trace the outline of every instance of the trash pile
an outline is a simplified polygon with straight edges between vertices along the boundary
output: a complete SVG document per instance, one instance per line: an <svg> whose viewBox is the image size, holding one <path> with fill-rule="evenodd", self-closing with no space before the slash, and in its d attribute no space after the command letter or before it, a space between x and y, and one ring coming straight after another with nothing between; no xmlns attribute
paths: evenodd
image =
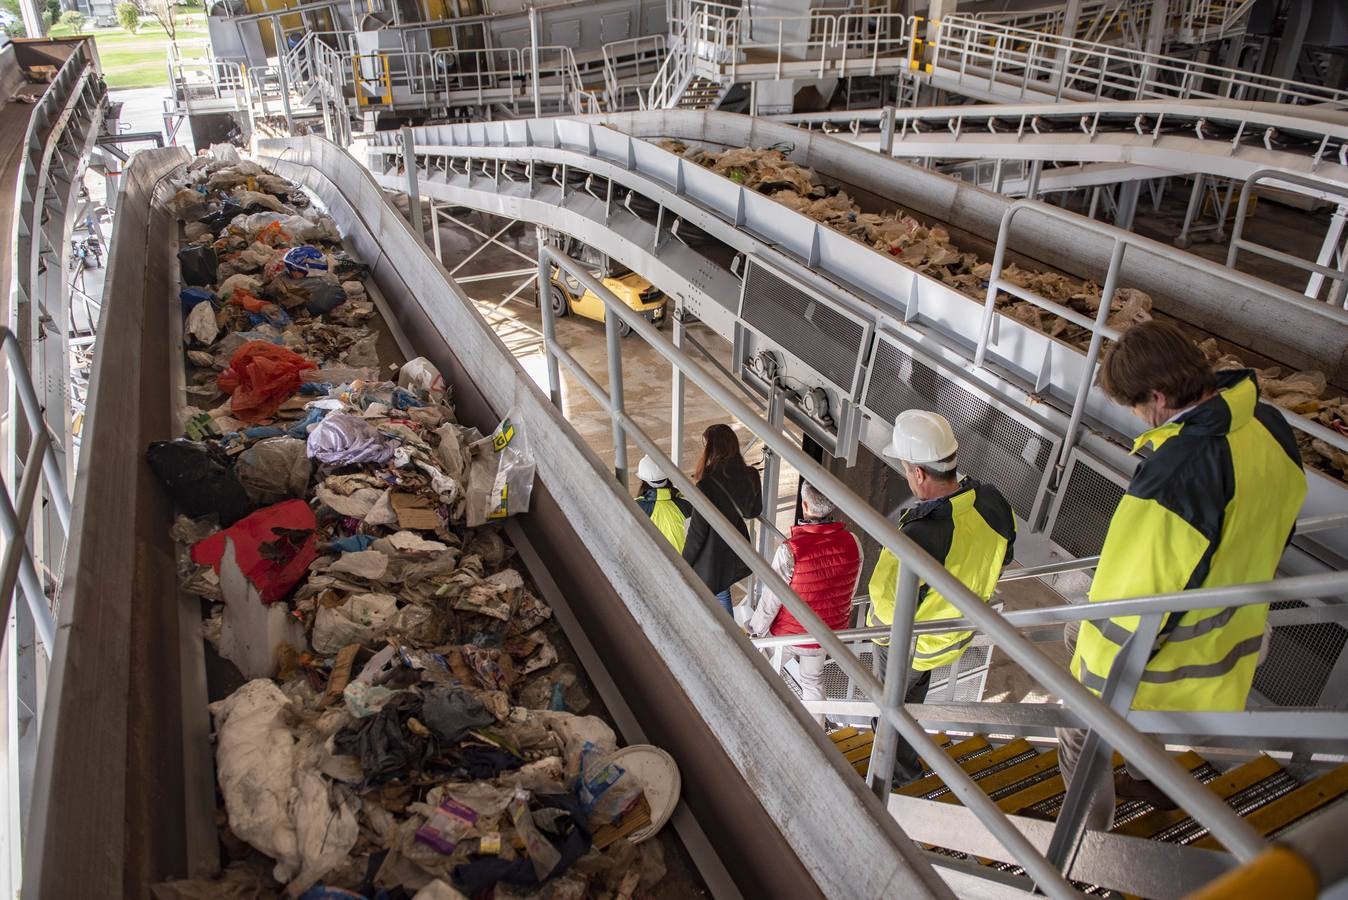
<svg viewBox="0 0 1348 900"><path fill-rule="evenodd" d="M719 152L691 149L677 140L664 140L660 146L729 179L764 194L775 201L892 256L910 268L940 280L982 303L985 299L992 265L952 245L948 231L937 225L926 225L906 213L866 214L842 189L821 183L813 171L791 162L782 148L753 149L741 148ZM1004 267L1002 278L1093 318L1098 313L1102 290L1099 284L1049 272L1033 272L1011 264ZM1090 331L1009 294L999 293L996 303L1001 312L1083 349L1090 341ZM1108 321L1118 329L1150 318L1151 298L1143 291L1127 288L1116 291Z"/></svg>
<svg viewBox="0 0 1348 900"><path fill-rule="evenodd" d="M629 898L654 886L665 874L660 842L649 841L677 802L677 788L649 773L676 768L657 747L618 748L615 734L600 717L580 715L591 702L578 674L559 654L560 635L547 605L531 591L499 523L527 509L534 470L524 422L513 411L490 436L459 424L442 374L424 357L400 365L380 356L381 323L365 282L369 270L343 250L334 223L290 183L247 161L195 160L169 206L183 223L180 256L188 401L181 438L150 445L146 459L175 502L181 586L210 605L202 635L242 676L228 694L213 683L212 704L224 869L220 878L155 885L155 897L364 897Z"/></svg>
<svg viewBox="0 0 1348 900"><path fill-rule="evenodd" d="M866 213L839 187L822 184L814 172L790 161L781 147L761 149L739 148L718 152L691 148L678 140L663 140L660 146L731 180L769 196L773 200L894 257L908 267L942 281L970 297L984 303L992 266L951 244L948 232L938 225L925 225L904 212L881 214ZM1348 434L1348 397L1325 397L1328 386L1323 372L1307 371L1286 375L1276 368L1257 370L1263 399L1303 415L1340 433ZM1038 272L1007 263L1000 277L1094 319L1100 310L1101 285L1052 272ZM1090 342L1089 330L1002 291L995 299L999 312L1084 350ZM1107 324L1119 330L1151 318L1152 298L1140 289L1118 287L1111 301ZM1298 439L1306 465L1348 482L1348 455L1299 431ZM1223 368L1247 368L1247 363L1216 350L1217 340L1199 338L1200 347Z"/></svg>

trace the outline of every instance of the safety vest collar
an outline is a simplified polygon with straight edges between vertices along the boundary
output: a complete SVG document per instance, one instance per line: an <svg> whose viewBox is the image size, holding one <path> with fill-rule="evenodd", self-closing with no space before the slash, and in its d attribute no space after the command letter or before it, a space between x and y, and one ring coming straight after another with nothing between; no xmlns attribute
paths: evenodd
<svg viewBox="0 0 1348 900"><path fill-rule="evenodd" d="M900 526L926 517L934 513L946 504L950 504L957 512L973 505L977 483L971 478L967 476L959 481L959 488L954 492L948 495L919 502L907 510L901 517L899 522Z"/></svg>
<svg viewBox="0 0 1348 900"><path fill-rule="evenodd" d="M1157 450L1168 440L1181 433L1193 436L1217 436L1227 434L1240 428L1252 421L1259 396L1257 381L1253 369L1224 370L1217 374L1218 394L1182 414L1176 419L1142 433L1134 442L1132 452L1136 453L1148 445Z"/></svg>

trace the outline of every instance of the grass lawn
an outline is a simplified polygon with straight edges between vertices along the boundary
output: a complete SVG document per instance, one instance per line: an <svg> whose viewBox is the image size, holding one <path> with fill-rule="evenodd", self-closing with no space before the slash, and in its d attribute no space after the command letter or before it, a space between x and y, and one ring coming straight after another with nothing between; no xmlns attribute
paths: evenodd
<svg viewBox="0 0 1348 900"><path fill-rule="evenodd" d="M137 34L131 34L121 28L91 28L86 26L84 33L94 37L103 71L109 87L115 89L159 87L168 85L167 58L168 39L163 29L151 19L145 17ZM176 17L178 23L177 36L179 41L206 38L207 34L205 16L200 6L179 8ZM51 36L69 36L73 32L58 24L51 28ZM190 17L192 28L185 27L184 22Z"/></svg>

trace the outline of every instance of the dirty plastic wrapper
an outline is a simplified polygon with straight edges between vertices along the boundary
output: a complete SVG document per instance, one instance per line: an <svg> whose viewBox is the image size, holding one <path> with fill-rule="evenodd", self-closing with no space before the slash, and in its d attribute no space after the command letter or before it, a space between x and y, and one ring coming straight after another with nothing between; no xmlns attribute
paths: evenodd
<svg viewBox="0 0 1348 900"><path fill-rule="evenodd" d="M527 512L536 468L533 455L529 446L525 427L517 407L512 407L494 432L473 445L473 459L469 474L466 517L469 527L476 527L491 521Z"/></svg>

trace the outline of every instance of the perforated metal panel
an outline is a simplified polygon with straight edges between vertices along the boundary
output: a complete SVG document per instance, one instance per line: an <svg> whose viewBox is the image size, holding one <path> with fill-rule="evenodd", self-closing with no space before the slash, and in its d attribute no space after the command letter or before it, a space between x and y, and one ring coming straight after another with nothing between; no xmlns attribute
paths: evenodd
<svg viewBox="0 0 1348 900"><path fill-rule="evenodd" d="M1098 554L1103 545L1111 517L1125 493L1125 487L1113 479L1117 477L1092 463L1089 458L1076 453L1071 458L1063 484L1058 493L1058 506L1050 524L1050 536L1053 541L1076 556L1089 556Z"/></svg>
<svg viewBox="0 0 1348 900"><path fill-rule="evenodd" d="M890 422L904 409L919 408L939 412L950 420L959 440L961 471L997 486L1020 516L1029 520L1042 487L1048 466L1058 446L1058 439L1039 433L942 374L889 340L877 341L863 405L874 414Z"/></svg>
<svg viewBox="0 0 1348 900"><path fill-rule="evenodd" d="M1270 702L1282 706L1316 706L1333 669L1348 640L1348 630L1335 623L1309 624L1272 628L1267 655L1255 674L1254 689ZM1302 601L1286 601L1270 605L1272 609L1304 608Z"/></svg>
<svg viewBox="0 0 1348 900"><path fill-rule="evenodd" d="M740 316L752 328L772 341L850 395L855 389L861 355L867 335L867 326L860 320L849 316L826 301L809 294L765 267L751 261L747 265L742 294Z"/></svg>

